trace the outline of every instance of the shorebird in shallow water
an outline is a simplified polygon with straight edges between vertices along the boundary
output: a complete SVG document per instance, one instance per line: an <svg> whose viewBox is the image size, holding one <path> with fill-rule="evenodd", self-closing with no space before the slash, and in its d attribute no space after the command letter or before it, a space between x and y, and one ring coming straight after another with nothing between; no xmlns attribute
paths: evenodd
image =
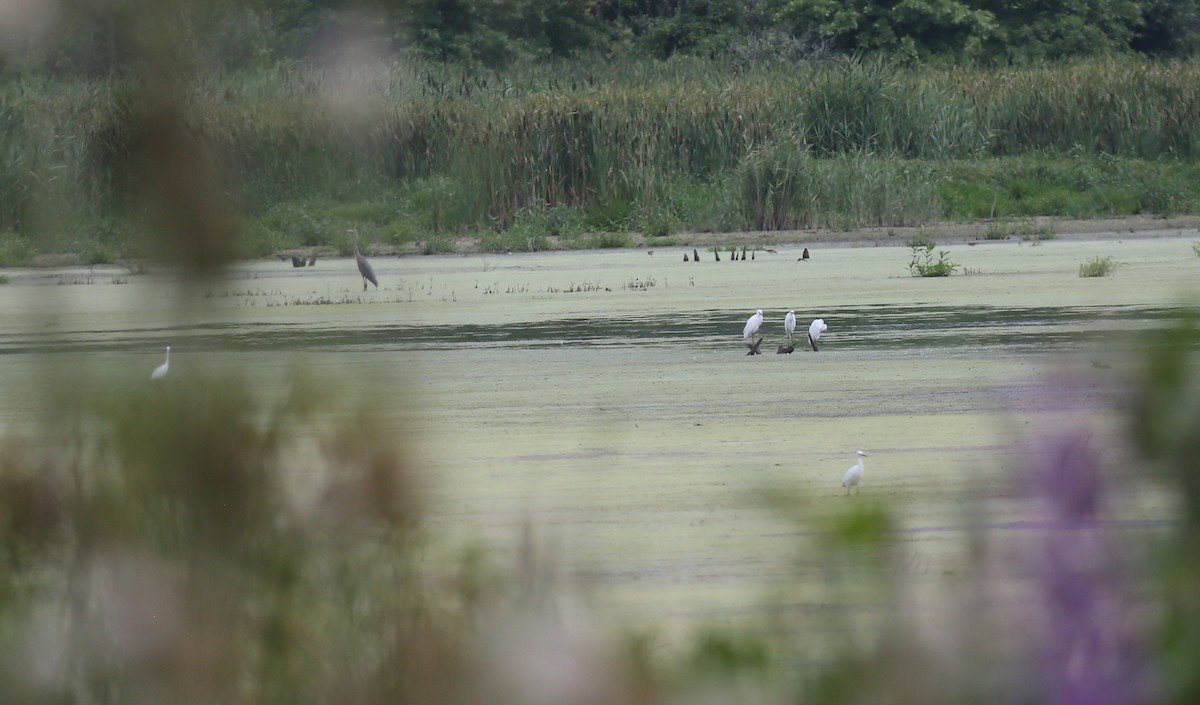
<svg viewBox="0 0 1200 705"><path fill-rule="evenodd" d="M813 351L818 351L817 341L818 341L822 333L826 331L828 328L823 319L817 318L810 325L808 337L810 345Z"/></svg>
<svg viewBox="0 0 1200 705"><path fill-rule="evenodd" d="M842 484L849 494L849 487L858 487L861 481L863 473L863 459L867 454L861 450L856 451L857 463L846 471Z"/></svg>

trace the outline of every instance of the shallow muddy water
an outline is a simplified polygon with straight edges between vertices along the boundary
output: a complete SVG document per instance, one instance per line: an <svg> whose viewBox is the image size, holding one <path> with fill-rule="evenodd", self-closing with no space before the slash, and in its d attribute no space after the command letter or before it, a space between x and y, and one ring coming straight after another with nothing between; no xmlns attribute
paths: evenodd
<svg viewBox="0 0 1200 705"><path fill-rule="evenodd" d="M798 618L828 601L812 546L813 522L854 502L885 501L898 516L906 577L934 585L970 570L963 529L983 517L1002 534L1038 524L1009 478L1023 440L1056 429L1083 426L1109 436L1122 428L1119 411L1147 334L1170 323L1200 295L1200 266L1190 233L1181 238L1093 242L1000 243L945 248L969 272L942 279L912 279L907 248L814 247L809 262L796 262L799 246L743 262L682 262L690 246L638 250L373 260L382 288L364 292L352 260L323 260L309 270L274 261L240 265L220 280L182 287L165 274L132 277L117 269L7 272L11 283L0 287L0 423L11 431L35 424L42 387L88 376L121 386L146 384L166 345L172 345L171 378L236 369L272 389L297 366L371 405L409 449L426 495L432 561L449 563L457 550L472 541L490 545L504 568L529 526L565 590L621 620L673 629L766 616L768 603L791 605ZM1149 482L1114 506L1112 520L1150 531L1171 519L1169 505ZM846 499L838 482L859 447L869 452L861 494ZM749 356L740 333L747 316L760 307L766 316L761 356ZM1111 278L1081 279L1078 264L1091 256L1112 256L1123 264ZM790 308L800 321L794 354L775 355ZM829 324L819 352L808 351L802 331L818 315ZM796 512L768 509L780 501Z"/></svg>
<svg viewBox="0 0 1200 705"><path fill-rule="evenodd" d="M258 351L289 352L443 351L452 348L626 347L632 346L711 351L727 350L744 313L710 309L563 318L539 321L518 321L496 324L380 324L357 328L350 320L341 325L295 322L200 323L151 331L145 329L60 331L38 336L21 330L0 336L0 354L145 351L151 337L185 336L191 351ZM826 341L836 338L838 351L904 351L965 349L971 353L1022 354L1072 349L1122 335L1131 329L1168 323L1178 317L1178 308L1130 305L1008 308L999 306L941 306L883 305L839 308L835 316L839 331L827 334ZM797 331L792 340L798 350L809 350L804 331ZM789 341L766 330L763 336L782 346Z"/></svg>

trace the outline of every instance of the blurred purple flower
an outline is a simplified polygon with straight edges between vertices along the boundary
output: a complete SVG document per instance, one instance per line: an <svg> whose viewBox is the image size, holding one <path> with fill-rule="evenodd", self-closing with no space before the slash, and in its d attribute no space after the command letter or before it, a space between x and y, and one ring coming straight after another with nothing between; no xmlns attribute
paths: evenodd
<svg viewBox="0 0 1200 705"><path fill-rule="evenodd" d="M1098 511L1103 489L1096 454L1090 443L1090 436L1079 433L1070 433L1042 439L1032 454L1030 465L1033 487L1036 494L1048 501L1052 519L1073 523L1094 520Z"/></svg>
<svg viewBox="0 0 1200 705"><path fill-rule="evenodd" d="M1098 454L1088 434L1076 432L1046 437L1034 446L1027 462L1028 478L1034 496L1042 501L1046 529L1035 547L1038 584L1045 613L1044 662L1048 702L1063 705L1139 705L1150 701L1150 671L1135 624L1130 623L1131 605L1124 592L1125 582L1116 550L1098 519L1105 495Z"/></svg>

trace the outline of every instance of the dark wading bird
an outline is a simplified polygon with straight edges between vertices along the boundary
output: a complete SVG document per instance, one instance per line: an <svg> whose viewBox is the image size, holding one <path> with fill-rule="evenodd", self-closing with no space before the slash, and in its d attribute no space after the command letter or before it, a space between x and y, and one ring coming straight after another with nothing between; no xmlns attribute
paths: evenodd
<svg viewBox="0 0 1200 705"><path fill-rule="evenodd" d="M762 354L759 348L764 339L760 337L755 342L751 343L746 343L746 347L749 348L747 355L758 355Z"/></svg>
<svg viewBox="0 0 1200 705"><path fill-rule="evenodd" d="M363 279L363 290L366 291L368 281L378 289L378 281L371 265L365 257L360 252L358 246L358 234L357 229L351 229L353 236L353 244L356 263L359 271Z"/></svg>
<svg viewBox="0 0 1200 705"><path fill-rule="evenodd" d="M790 354L794 351L795 347L794 345L790 343L786 345L780 345L777 349L777 354Z"/></svg>
<svg viewBox="0 0 1200 705"><path fill-rule="evenodd" d="M694 247L693 252L693 259L696 263L700 261L698 253L698 252Z"/></svg>
<svg viewBox="0 0 1200 705"><path fill-rule="evenodd" d="M808 249L804 247L801 257L796 261L807 261L810 257Z"/></svg>
<svg viewBox="0 0 1200 705"><path fill-rule="evenodd" d="M687 253L685 252L683 256L683 260L684 262L688 262L689 261L689 257Z"/></svg>

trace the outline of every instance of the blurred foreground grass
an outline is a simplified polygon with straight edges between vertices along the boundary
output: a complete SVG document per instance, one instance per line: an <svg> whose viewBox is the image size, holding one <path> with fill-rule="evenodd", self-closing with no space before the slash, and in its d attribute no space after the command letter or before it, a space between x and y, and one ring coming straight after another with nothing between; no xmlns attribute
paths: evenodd
<svg viewBox="0 0 1200 705"><path fill-rule="evenodd" d="M104 388L47 374L41 394L50 409L41 426L1 440L0 459L0 703L312 703L481 702L518 705L710 701L847 703L1010 702L1101 703L1200 702L1200 467L1195 325L1190 320L1150 345L1140 395L1130 400L1129 437L1096 437L1085 426L1038 440L1013 481L1014 492L1044 513L1040 520L1002 535L987 530L985 515L966 539L967 570L935 595L914 589L890 505L870 499L829 509L780 494L762 502L796 522L796 593L818 595L799 613L782 596L771 617L751 625L710 627L676 650L665 650L652 629L623 634L554 582L553 560L530 529L510 566L481 548L467 548L449 570L424 561L428 537L414 468L396 430L365 406L296 375L269 395L245 372L208 373L130 389ZM136 61L145 73L126 96L138 150L115 168L146 231L191 282L220 271L237 250L228 202L202 152L182 127L186 103L165 47L152 43ZM1154 472L1179 500L1179 516L1150 531L1114 531L1105 520L1122 484L1143 482Z"/></svg>

